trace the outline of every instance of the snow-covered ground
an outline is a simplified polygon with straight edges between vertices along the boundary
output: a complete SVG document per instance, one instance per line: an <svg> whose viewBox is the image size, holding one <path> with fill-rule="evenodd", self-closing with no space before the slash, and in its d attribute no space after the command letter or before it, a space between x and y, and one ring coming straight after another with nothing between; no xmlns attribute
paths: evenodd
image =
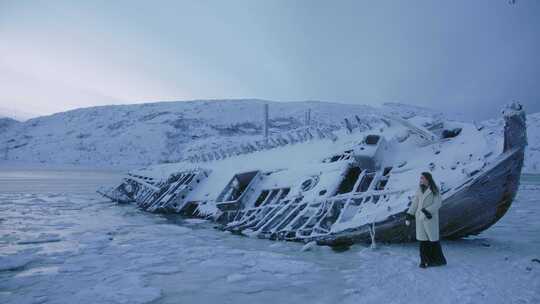
<svg viewBox="0 0 540 304"><path fill-rule="evenodd" d="M106 183L118 178L118 173L107 171L33 171L29 169L23 172L0 170L0 303L308 303L540 303L540 203L540 177L532 174L525 177L515 202L502 220L479 236L442 243L449 264L443 268L418 269L418 244L378 244L376 250L364 245L355 245L342 253L326 247L315 247L308 251L302 251L303 244L247 238L212 229L213 223L141 212L132 205L115 205L94 194L96 180Z"/></svg>

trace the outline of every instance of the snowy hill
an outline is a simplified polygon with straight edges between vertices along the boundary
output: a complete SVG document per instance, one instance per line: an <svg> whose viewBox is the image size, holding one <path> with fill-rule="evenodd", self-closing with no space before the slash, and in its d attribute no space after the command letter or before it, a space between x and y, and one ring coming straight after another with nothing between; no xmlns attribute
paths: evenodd
<svg viewBox="0 0 540 304"><path fill-rule="evenodd" d="M261 139L263 132L263 104L269 102L270 134L276 134L304 127L306 110L311 109L311 124L323 128L336 129L342 127L344 118L383 112L399 115L406 118L416 115L444 118L442 113L426 108L396 103L387 103L378 108L368 106L315 101L295 102L276 102L252 99L240 100L206 100L152 103L133 105L121 105L84 108L19 122L9 119L0 119L0 160L54 164L73 164L93 166L107 166L111 165L134 166L177 161L190 154L234 146L243 142ZM540 172L540 113L529 115L529 146L526 159L525 172ZM498 136L502 136L502 119L493 119L483 123Z"/></svg>
<svg viewBox="0 0 540 304"><path fill-rule="evenodd" d="M11 118L2 116L0 114L0 134L2 133L13 126L19 123L20 122L16 120Z"/></svg>
<svg viewBox="0 0 540 304"><path fill-rule="evenodd" d="M125 105L85 108L32 119L9 128L0 134L0 158L4 160L64 164L107 165L141 165L179 160L190 152L234 144L247 139L260 139L263 131L263 105L267 101L257 100L214 100L204 101L165 102L133 105ZM269 102L270 133L274 134L304 126L306 109L311 109L311 124L334 129L339 128L344 117L350 117L354 114L368 114L376 110L367 106L308 101L287 103Z"/></svg>

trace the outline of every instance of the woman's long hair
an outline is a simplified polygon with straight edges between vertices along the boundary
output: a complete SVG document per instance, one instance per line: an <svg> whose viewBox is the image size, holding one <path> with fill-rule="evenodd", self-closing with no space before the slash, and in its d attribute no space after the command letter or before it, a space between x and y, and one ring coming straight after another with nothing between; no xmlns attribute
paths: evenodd
<svg viewBox="0 0 540 304"><path fill-rule="evenodd" d="M427 180L429 185L428 185L431 191L434 195L438 195L439 193L439 189L436 184L430 172L423 172L421 173Z"/></svg>

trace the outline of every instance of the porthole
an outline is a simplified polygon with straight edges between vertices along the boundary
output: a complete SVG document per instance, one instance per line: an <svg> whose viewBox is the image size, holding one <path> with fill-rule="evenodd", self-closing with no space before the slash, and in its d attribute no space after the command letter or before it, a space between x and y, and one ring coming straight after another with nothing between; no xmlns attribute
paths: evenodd
<svg viewBox="0 0 540 304"><path fill-rule="evenodd" d="M322 189L319 193L320 197L321 196L325 194L326 194L327 190L325 188L323 191Z"/></svg>

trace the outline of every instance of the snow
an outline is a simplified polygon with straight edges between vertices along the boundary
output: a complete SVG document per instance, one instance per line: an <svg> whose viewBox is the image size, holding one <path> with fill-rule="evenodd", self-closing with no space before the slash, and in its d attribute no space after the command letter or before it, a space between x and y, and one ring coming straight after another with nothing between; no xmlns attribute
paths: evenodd
<svg viewBox="0 0 540 304"><path fill-rule="evenodd" d="M0 159L51 164L76 164L106 167L112 165L136 166L177 161L191 153L222 147L231 147L247 140L261 139L262 130L263 104L268 101L256 100L201 100L199 101L166 102L132 105L120 105L85 108L36 118L10 126L5 132L0 132ZM308 107L312 109L312 118L315 124L333 128L339 127L343 118L352 113L369 113L375 111L371 107L360 105L348 105L318 102L293 102L289 103L270 102L270 134L296 129L304 124L304 114Z"/></svg>
<svg viewBox="0 0 540 304"><path fill-rule="evenodd" d="M49 165L74 165L107 168L111 166L131 168L153 164L175 162L187 156L220 148L225 150L245 142L260 140L263 132L262 127L263 103L270 103L270 135L303 128L305 112L310 108L312 123L322 128L338 129L343 126L343 119L376 113L394 114L403 117L410 117L418 123L424 118L460 120L457 116L445 115L430 109L395 103L388 103L379 108L369 106L323 102L276 102L247 100L202 100L109 106L86 108L35 118L22 122L0 119L0 163L33 163ZM540 113L528 114L529 144L526 154L525 172L540 173ZM502 133L502 118L498 117L482 123L499 138Z"/></svg>
<svg viewBox="0 0 540 304"><path fill-rule="evenodd" d="M16 255L0 256L0 271L14 271L22 269L27 265L34 261L34 259L31 254L29 254L26 252L20 252L20 254Z"/></svg>
<svg viewBox="0 0 540 304"><path fill-rule="evenodd" d="M17 243L18 245L35 244L43 243L60 242L62 239L56 235L52 234L41 234L36 238L18 241Z"/></svg>
<svg viewBox="0 0 540 304"><path fill-rule="evenodd" d="M261 127L258 111L262 112L261 100L238 100L234 101L201 101L101 107L76 110L9 125L0 135L0 142L11 149L0 152L0 210L0 303L354 303L540 303L540 228L539 215L540 176L535 174L540 167L540 113L527 115L529 142L526 155L523 180L515 202L502 220L478 236L442 243L449 265L441 268L418 269L418 244L377 244L376 250L360 243L345 251L309 244L270 241L245 237L214 229L211 221L142 212L133 205L116 205L98 196L95 191L99 186L117 184L126 168L177 160L183 153L208 150L260 137ZM210 164L215 171L190 195L210 199L230 180L230 174L256 167L262 169L295 168L286 174L275 173L263 182L270 186L287 185L324 170L329 182L343 171L342 164L320 164L320 160L336 152L336 147L356 146L359 135L347 136L340 130L340 141L320 140L242 155ZM435 179L451 184L476 170L486 168L490 164L476 159L491 151L494 158L502 149L502 119L481 122L485 129L477 133L475 125L454 121L451 127L462 127L461 140L442 143L436 147L419 148L409 139L385 159L393 163L401 163L400 155L415 153L418 159L434 159L438 167L434 170ZM305 109L311 108L311 118L322 126L339 128L343 118L354 114L380 111L370 107L316 102L271 103L272 133L301 127ZM409 159L401 173L393 175L386 187L395 189L416 183L418 173L412 169L426 165ZM441 115L430 110L388 103L385 111L406 116L423 114L410 120L420 124ZM187 164L155 165L141 171L146 176L165 176ZM364 216L352 222L356 224L387 214L378 210L365 210ZM199 210L209 214L216 213L215 204L200 205ZM405 135L398 130L390 130L397 141ZM469 143L467 151L474 157L464 157L463 144ZM38 168L28 161L40 161ZM321 179L319 187L328 183Z"/></svg>
<svg viewBox="0 0 540 304"><path fill-rule="evenodd" d="M459 116L444 114L431 109L396 103L387 103L378 108L368 106L325 102L276 102L246 99L242 100L202 100L94 107L79 109L31 119L22 123L0 118L0 163L7 162L43 163L48 165L69 164L96 167L122 166L131 168L153 164L175 162L189 155L200 152L208 152L218 148L226 149L243 143L261 140L263 103L270 103L270 134L276 134L304 127L304 113L311 108L311 122L320 127L335 129L343 127L343 119L378 113L394 114L403 117L413 117L420 122L419 118L460 120ZM525 172L540 173L540 113L528 114L529 142L525 164ZM498 117L478 124L485 125L499 137L502 133L502 118Z"/></svg>
<svg viewBox="0 0 540 304"><path fill-rule="evenodd" d="M17 180L18 187L0 170L0 303L292 303L540 303L540 264L534 260L540 258L540 205L538 199L540 192L540 176L529 175L524 179L514 203L502 220L480 235L454 241L443 241L442 246L449 263L446 267L419 269L417 243L393 244L378 244L377 249L370 249L368 245L357 244L344 251L337 251L325 246L308 246L311 250L303 251L304 244L248 238L216 230L210 221L187 220L175 215L164 216L140 211L132 205L114 205L94 194L92 185L83 185L96 174L102 176L107 173L81 170L78 177L66 175L72 182L60 192L55 192L56 186L43 180ZM47 175L43 169L35 174ZM117 177L110 171L110 180ZM23 188L31 190L16 192Z"/></svg>
<svg viewBox="0 0 540 304"><path fill-rule="evenodd" d="M540 173L540 113L533 113L528 115L527 116L527 131L528 145L525 152L525 161L523 169L523 172L528 173ZM502 128L504 124L503 120L499 118L493 119L482 122L481 125L485 126L489 131L493 133L494 137L500 137L502 134Z"/></svg>

